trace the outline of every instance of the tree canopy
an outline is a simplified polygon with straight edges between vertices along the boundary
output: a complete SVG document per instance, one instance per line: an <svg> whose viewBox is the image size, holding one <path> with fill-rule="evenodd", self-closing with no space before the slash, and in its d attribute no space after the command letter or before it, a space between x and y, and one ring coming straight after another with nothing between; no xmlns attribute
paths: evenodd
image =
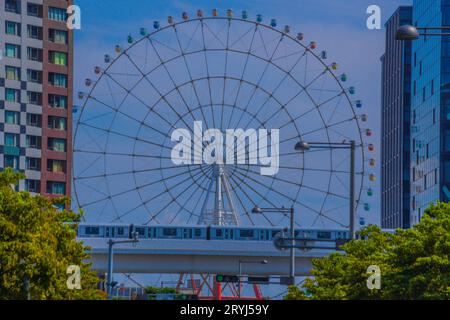
<svg viewBox="0 0 450 320"><path fill-rule="evenodd" d="M342 253L334 253L326 257L313 260L312 278L307 278L300 288L290 286L288 294L284 299L344 299L450 299L450 204L444 203L438 203L428 208L419 223L406 230L397 230L394 234L383 232L379 227L371 225L360 231L361 240L353 240L344 245ZM380 271L380 289L368 289L367 280L373 274L368 272L368 266L378 266Z"/></svg>
<svg viewBox="0 0 450 320"><path fill-rule="evenodd" d="M7 169L0 173L0 299L26 299L29 293L31 299L100 299L105 297L103 293L97 289L98 278L86 261L89 257L83 244L76 241L76 232L73 226L66 222L80 221L81 215L70 210L59 210L56 205L69 203L67 198L52 199L39 195L34 196L27 192L18 192L12 187L24 178L24 174ZM71 274L67 274L67 268L72 265L79 266L81 273L81 289L69 289L67 281Z"/></svg>

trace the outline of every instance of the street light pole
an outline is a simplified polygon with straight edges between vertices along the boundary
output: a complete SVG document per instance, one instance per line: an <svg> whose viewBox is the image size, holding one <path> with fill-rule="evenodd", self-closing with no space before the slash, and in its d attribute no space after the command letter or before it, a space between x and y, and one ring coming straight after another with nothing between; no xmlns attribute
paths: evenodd
<svg viewBox="0 0 450 320"><path fill-rule="evenodd" d="M290 230L291 240L290 255L289 278L290 284L293 285L295 284L295 231L294 227L295 221L295 214L293 205L290 209L282 208L260 208L259 206L255 206L252 210L252 213L259 214L266 212L271 213L290 213Z"/></svg>
<svg viewBox="0 0 450 320"><path fill-rule="evenodd" d="M246 263L247 264L267 264L268 262L268 260L254 261L247 261L239 260L238 277L238 298L240 301L241 297L241 286L242 268L242 264Z"/></svg>
<svg viewBox="0 0 450 320"><path fill-rule="evenodd" d="M310 143L303 141L298 142L295 147L295 150L303 152L310 150L311 148L318 149L350 149L350 178L349 201L349 228L350 238L353 239L355 238L355 158L356 142L353 140L349 142L334 143L332 142L318 142Z"/></svg>
<svg viewBox="0 0 450 320"><path fill-rule="evenodd" d="M112 300L112 282L113 262L113 249L114 241L111 239L109 239L108 244L108 270L107 285L107 289L108 299Z"/></svg>
<svg viewBox="0 0 450 320"><path fill-rule="evenodd" d="M349 228L351 240L355 238L355 141L351 140L350 145L351 158L350 165L350 203Z"/></svg>
<svg viewBox="0 0 450 320"><path fill-rule="evenodd" d="M293 285L295 284L295 247L294 249L295 243L294 218L294 207L292 206L290 210L290 228L291 238L290 259L290 284Z"/></svg>
<svg viewBox="0 0 450 320"><path fill-rule="evenodd" d="M410 25L401 25L397 30L395 36L396 40L405 41L411 40L413 41L419 39L420 36L450 36L450 26L443 26L421 27L417 27ZM440 31L436 33L432 32L427 32L431 30L434 31Z"/></svg>
<svg viewBox="0 0 450 320"><path fill-rule="evenodd" d="M108 299L112 301L113 287L113 246L116 244L131 243L135 243L139 242L138 236L138 232L130 232L130 240L117 240L109 239L108 242L108 268L107 289ZM132 231L132 227L130 227L130 231Z"/></svg>

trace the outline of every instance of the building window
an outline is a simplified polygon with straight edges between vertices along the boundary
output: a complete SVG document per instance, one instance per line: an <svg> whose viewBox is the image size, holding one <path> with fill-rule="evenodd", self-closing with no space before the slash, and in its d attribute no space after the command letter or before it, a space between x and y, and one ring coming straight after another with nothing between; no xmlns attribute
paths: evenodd
<svg viewBox="0 0 450 320"><path fill-rule="evenodd" d="M10 21L5 21L5 32L8 36L9 35L21 36L21 24L16 22Z"/></svg>
<svg viewBox="0 0 450 320"><path fill-rule="evenodd" d="M8 155L4 155L4 167L7 168L11 168L15 170L19 170L19 158L18 156Z"/></svg>
<svg viewBox="0 0 450 320"><path fill-rule="evenodd" d="M64 195L65 193L65 183L63 182L61 182L47 181L46 191L48 194L59 195Z"/></svg>
<svg viewBox="0 0 450 320"><path fill-rule="evenodd" d="M422 61L420 61L419 66L419 73L421 77L422 75Z"/></svg>
<svg viewBox="0 0 450 320"><path fill-rule="evenodd" d="M7 102L14 102L19 103L20 101L20 90L9 88L5 88L5 98Z"/></svg>
<svg viewBox="0 0 450 320"><path fill-rule="evenodd" d="M64 22L67 20L67 13L65 8L49 7L48 10L48 18L51 20L57 21Z"/></svg>
<svg viewBox="0 0 450 320"><path fill-rule="evenodd" d="M65 173L66 171L66 161L60 160L47 159L47 171L55 173Z"/></svg>
<svg viewBox="0 0 450 320"><path fill-rule="evenodd" d="M62 152L66 152L66 139L56 138L48 138L48 149L52 151Z"/></svg>
<svg viewBox="0 0 450 320"><path fill-rule="evenodd" d="M434 95L434 80L431 80L431 95Z"/></svg>
<svg viewBox="0 0 450 320"><path fill-rule="evenodd" d="M19 112L11 111L5 111L5 123L8 124L19 125L20 123L20 114Z"/></svg>
<svg viewBox="0 0 450 320"><path fill-rule="evenodd" d="M58 73L54 73L50 72L49 75L49 83L54 86L58 87L62 87L67 88L67 75Z"/></svg>
<svg viewBox="0 0 450 320"><path fill-rule="evenodd" d="M13 80L20 81L21 70L19 67L9 66L5 66L5 72L7 81L8 80Z"/></svg>
<svg viewBox="0 0 450 320"><path fill-rule="evenodd" d="M19 59L21 58L20 51L20 46L18 45L6 43L5 46L5 57L11 58L15 58Z"/></svg>
<svg viewBox="0 0 450 320"><path fill-rule="evenodd" d="M49 53L49 62L58 65L67 66L67 53L63 52L51 51Z"/></svg>
<svg viewBox="0 0 450 320"><path fill-rule="evenodd" d="M42 82L42 71L30 69L27 69L27 80L30 82L38 83L41 84Z"/></svg>
<svg viewBox="0 0 450 320"><path fill-rule="evenodd" d="M33 3L27 3L27 15L41 18L43 17L43 12L42 5L37 4Z"/></svg>
<svg viewBox="0 0 450 320"><path fill-rule="evenodd" d="M416 96L416 90L417 92L416 88L417 89L416 81L414 81L413 86L413 95Z"/></svg>
<svg viewBox="0 0 450 320"><path fill-rule="evenodd" d="M20 137L18 134L10 133L4 133L4 145L10 147L19 147L20 145Z"/></svg>
<svg viewBox="0 0 450 320"><path fill-rule="evenodd" d="M425 102L426 98L426 88L424 85L422 93L422 102Z"/></svg>
<svg viewBox="0 0 450 320"><path fill-rule="evenodd" d="M39 127L39 129L42 125L42 116L38 114L27 113L27 124L28 126Z"/></svg>
<svg viewBox="0 0 450 320"><path fill-rule="evenodd" d="M28 135L26 137L26 147L29 148L37 149L41 149L41 137L38 136Z"/></svg>
<svg viewBox="0 0 450 320"><path fill-rule="evenodd" d="M42 93L39 92L27 91L27 103L37 105L42 105Z"/></svg>
<svg viewBox="0 0 450 320"><path fill-rule="evenodd" d="M27 25L27 31L28 37L33 39L42 40L43 36L42 27L30 25Z"/></svg>
<svg viewBox="0 0 450 320"><path fill-rule="evenodd" d="M21 11L21 1L19 0L6 0L5 3L5 11L19 14Z"/></svg>
<svg viewBox="0 0 450 320"><path fill-rule="evenodd" d="M66 130L67 127L66 122L66 118L62 117L50 116L48 118L48 128L52 129L61 130Z"/></svg>
<svg viewBox="0 0 450 320"><path fill-rule="evenodd" d="M50 107L57 108L62 108L66 109L67 107L67 97L65 96L50 94L48 96L48 103Z"/></svg>
<svg viewBox="0 0 450 320"><path fill-rule="evenodd" d="M54 29L49 29L49 40L52 42L60 44L67 44L68 42L68 32L66 31Z"/></svg>
<svg viewBox="0 0 450 320"><path fill-rule="evenodd" d="M41 167L41 159L38 158L26 157L26 162L25 160L26 166L26 170L40 171Z"/></svg>
<svg viewBox="0 0 450 320"><path fill-rule="evenodd" d="M28 47L27 50L28 59L32 61L35 61L42 62L42 59L43 53L42 49L30 47Z"/></svg>
<svg viewBox="0 0 450 320"><path fill-rule="evenodd" d="M39 193L40 185L40 181L38 180L27 180L29 179L25 180L25 187L26 191L35 193Z"/></svg>

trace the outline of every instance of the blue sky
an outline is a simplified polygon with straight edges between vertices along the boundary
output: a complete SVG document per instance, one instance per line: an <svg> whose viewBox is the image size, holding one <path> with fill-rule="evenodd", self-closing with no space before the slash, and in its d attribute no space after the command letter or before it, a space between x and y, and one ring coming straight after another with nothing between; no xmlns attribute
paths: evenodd
<svg viewBox="0 0 450 320"><path fill-rule="evenodd" d="M252 19L260 12L267 23L272 18L276 18L279 25L290 25L294 32L303 32L308 40L316 40L320 48L326 48L331 60L339 62L340 68L349 76L349 82L358 89L358 98L364 101L364 112L368 114L370 125L374 132L372 140L376 145L378 152L376 158L379 159L380 103L380 58L384 50L384 30L370 30L366 29L367 7L373 4L380 6L383 24L399 5L408 5L412 1L404 0L274 0L248 0L244 1L226 0L195 0L191 1L175 0L129 0L125 1L113 0L79 0L75 3L80 6L82 15L82 29L75 32L75 93L85 89L83 85L85 78L93 77L93 66L101 64L105 53L113 54L114 44L126 44L126 38L128 34L138 35L140 26L150 29L154 20L159 20L164 24L167 16L171 15L180 20L181 13L185 11L194 16L197 9L202 9L209 14L212 8L217 8L223 15L228 8L234 9L236 13L246 9ZM376 187L376 198L373 204L373 214L368 222L379 223L379 183ZM379 168L377 174L379 182Z"/></svg>

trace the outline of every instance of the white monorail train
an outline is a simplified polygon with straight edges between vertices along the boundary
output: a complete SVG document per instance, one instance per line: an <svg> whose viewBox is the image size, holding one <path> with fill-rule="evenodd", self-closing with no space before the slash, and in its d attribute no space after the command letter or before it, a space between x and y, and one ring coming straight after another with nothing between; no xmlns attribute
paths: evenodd
<svg viewBox="0 0 450 320"><path fill-rule="evenodd" d="M178 239L201 240L227 240L250 241L273 241L274 237L283 230L282 228L268 227L253 227L231 226L136 226L113 224L90 224L83 223L78 224L78 238L129 238L130 230L132 228L138 233L138 237L144 239ZM350 238L348 230L324 230L302 229L296 229L295 233L297 238L312 240L332 241Z"/></svg>

